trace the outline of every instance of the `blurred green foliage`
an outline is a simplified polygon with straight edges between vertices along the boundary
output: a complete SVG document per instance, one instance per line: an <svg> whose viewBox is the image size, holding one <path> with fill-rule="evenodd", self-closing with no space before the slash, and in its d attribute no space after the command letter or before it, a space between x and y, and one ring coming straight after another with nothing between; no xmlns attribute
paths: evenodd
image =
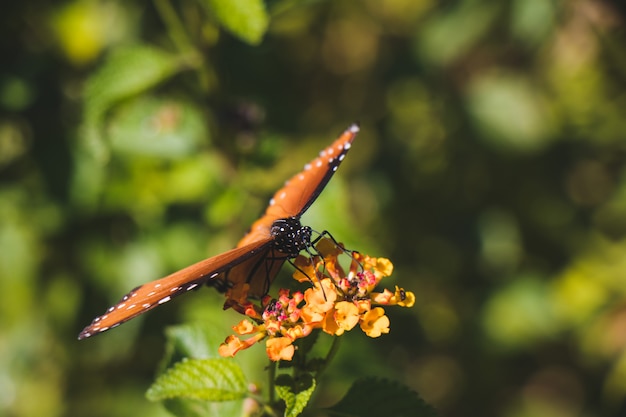
<svg viewBox="0 0 626 417"><path fill-rule="evenodd" d="M143 397L164 354L166 324L212 320L227 329L238 317L221 309L222 296L207 290L185 296L98 338L78 343L75 338L84 325L133 287L233 246L263 209L270 194L353 120L361 120L362 131L344 165L303 220L319 231L326 229L350 248L393 260L397 282L417 295L416 308L391 313L391 333L374 341L348 334L335 365L318 384L319 403L332 405L358 376L377 375L403 381L447 416L545 417L622 415L626 409L626 112L625 5L617 1L465 0L438 2L428 0L300 1L222 0L137 2L78 0L52 3L35 0L4 5L0 22L0 282L0 414L10 416L161 416L168 412ZM258 361L263 351L242 353L240 361Z"/></svg>

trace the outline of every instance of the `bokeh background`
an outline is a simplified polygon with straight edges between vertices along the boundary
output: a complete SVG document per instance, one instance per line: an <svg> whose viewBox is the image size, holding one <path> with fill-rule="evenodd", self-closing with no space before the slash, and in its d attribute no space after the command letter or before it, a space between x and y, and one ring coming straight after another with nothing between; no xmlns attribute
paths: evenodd
<svg viewBox="0 0 626 417"><path fill-rule="evenodd" d="M408 385L447 416L561 417L626 416L626 48L625 3L618 1L569 0L471 0L199 1L35 0L3 4L0 26L0 414L7 416L166 416L164 409L143 397L163 356L166 325L209 320L224 326L224 338L238 317L221 311L222 296L209 289L187 295L100 337L77 342L78 331L133 287L233 246L263 209L271 193L355 119L363 129L344 164L304 220L315 229L328 230L348 247L393 260L395 282L416 293L415 308L389 311L392 333L372 341L355 331L346 335L340 356L321 382L318 404L331 404L360 375L380 375ZM263 347L239 355L263 378Z"/></svg>

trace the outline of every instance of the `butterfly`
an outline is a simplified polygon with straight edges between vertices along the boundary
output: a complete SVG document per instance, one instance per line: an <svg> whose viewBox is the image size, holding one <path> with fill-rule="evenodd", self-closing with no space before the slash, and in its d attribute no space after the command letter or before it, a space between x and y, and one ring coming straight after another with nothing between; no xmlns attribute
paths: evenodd
<svg viewBox="0 0 626 417"><path fill-rule="evenodd" d="M300 218L320 194L346 156L359 130L358 124L352 124L329 146L320 152L319 156L304 166L303 170L287 181L284 186L275 193L263 215L252 225L249 231L233 249L194 264L165 277L133 289L102 315L94 319L77 337L81 340L111 329L180 295L205 285L212 286L223 292L245 289L244 297L260 298L268 293L269 287L285 261L295 258L300 252L311 247L312 229L301 224ZM225 308L236 300L226 301Z"/></svg>

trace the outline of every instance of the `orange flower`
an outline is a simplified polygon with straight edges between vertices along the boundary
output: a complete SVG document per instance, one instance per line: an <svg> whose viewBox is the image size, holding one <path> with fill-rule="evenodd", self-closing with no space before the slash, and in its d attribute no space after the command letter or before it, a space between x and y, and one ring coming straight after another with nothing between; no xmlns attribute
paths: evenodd
<svg viewBox="0 0 626 417"><path fill-rule="evenodd" d="M333 308L334 303L337 298L337 294L335 288L330 279L326 278L319 282L316 282L314 287L306 290L304 296L305 305L301 308L301 315L304 322L310 324L319 323L323 320L326 313Z"/></svg>
<svg viewBox="0 0 626 417"><path fill-rule="evenodd" d="M233 335L228 336L224 343L218 348L218 352L221 356L228 357L226 356L234 357L235 354L241 350L246 349L263 339L265 335L259 333L251 338L246 340L242 340L238 338Z"/></svg>
<svg viewBox="0 0 626 417"><path fill-rule="evenodd" d="M257 326L254 326L250 321L246 320L242 320L240 323L233 327L233 330L240 335L251 334L256 331L257 331Z"/></svg>
<svg viewBox="0 0 626 417"><path fill-rule="evenodd" d="M276 338L271 338L266 341L266 351L269 358L274 361L283 360L291 360L295 352L295 348L292 343L291 339L287 337L274 337Z"/></svg>
<svg viewBox="0 0 626 417"><path fill-rule="evenodd" d="M396 286L396 291L394 295L397 305L404 307L412 307L415 302L415 297L414 293L405 291L405 290Z"/></svg>
<svg viewBox="0 0 626 417"><path fill-rule="evenodd" d="M293 275L293 278L300 282L309 282L317 278L314 265L315 265L313 258L308 258L302 255L298 255L294 261L294 265L296 266L296 270Z"/></svg>
<svg viewBox="0 0 626 417"><path fill-rule="evenodd" d="M338 335L342 334L345 330L350 331L359 321L359 310L357 306L353 303L345 301L340 301L335 306L335 311L333 317L341 331Z"/></svg>
<svg viewBox="0 0 626 417"><path fill-rule="evenodd" d="M378 337L382 334L389 333L389 327L390 323L388 317L384 314L384 310L380 307L376 307L363 315L361 322L361 327L364 332L370 337L374 338Z"/></svg>
<svg viewBox="0 0 626 417"><path fill-rule="evenodd" d="M307 336L315 329L320 329L329 334L339 336L358 325L367 335L374 338L389 332L390 323L383 308L371 305L396 305L410 308L415 302L415 295L396 286L394 292L386 289L381 292L373 292L374 288L394 270L390 260L383 258L375 258L346 250L331 239L324 238L317 243L315 249L319 254L311 257L299 256L293 261L296 267L293 277L300 282L309 282L313 285L303 293L281 289L276 300L265 297L259 307L245 299L246 287L236 287L228 292L232 303L237 300L237 310L250 318L232 328L239 335L254 335L245 341L234 336L229 336L219 350L222 356L231 356L266 338L266 352L271 361L291 360L295 352L294 341ZM339 262L339 256L345 254L352 258L347 274Z"/></svg>
<svg viewBox="0 0 626 417"><path fill-rule="evenodd" d="M378 304L385 305L398 305L404 307L412 307L415 302L415 297L414 293L405 291L403 288L396 286L395 289L395 293L393 293L387 289L384 289L383 293L372 293L372 300Z"/></svg>

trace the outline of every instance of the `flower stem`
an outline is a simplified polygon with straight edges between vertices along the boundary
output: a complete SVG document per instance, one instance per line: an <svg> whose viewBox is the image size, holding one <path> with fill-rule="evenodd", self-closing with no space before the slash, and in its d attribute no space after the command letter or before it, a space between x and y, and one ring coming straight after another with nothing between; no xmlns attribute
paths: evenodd
<svg viewBox="0 0 626 417"><path fill-rule="evenodd" d="M319 368L316 374L315 378L318 380L323 373L327 368L330 363L334 358L339 349L341 341L341 337L334 336L332 344L327 354L327 355L322 364Z"/></svg>
<svg viewBox="0 0 626 417"><path fill-rule="evenodd" d="M268 371L269 385L268 383L269 389L269 399L268 404L273 405L275 401L275 390L276 368L276 362L275 362L271 360L269 362Z"/></svg>
<svg viewBox="0 0 626 417"><path fill-rule="evenodd" d="M166 26L170 37L178 49L182 52L188 52L195 49L192 43L189 39L182 23L176 13L169 0L154 0L155 6Z"/></svg>

